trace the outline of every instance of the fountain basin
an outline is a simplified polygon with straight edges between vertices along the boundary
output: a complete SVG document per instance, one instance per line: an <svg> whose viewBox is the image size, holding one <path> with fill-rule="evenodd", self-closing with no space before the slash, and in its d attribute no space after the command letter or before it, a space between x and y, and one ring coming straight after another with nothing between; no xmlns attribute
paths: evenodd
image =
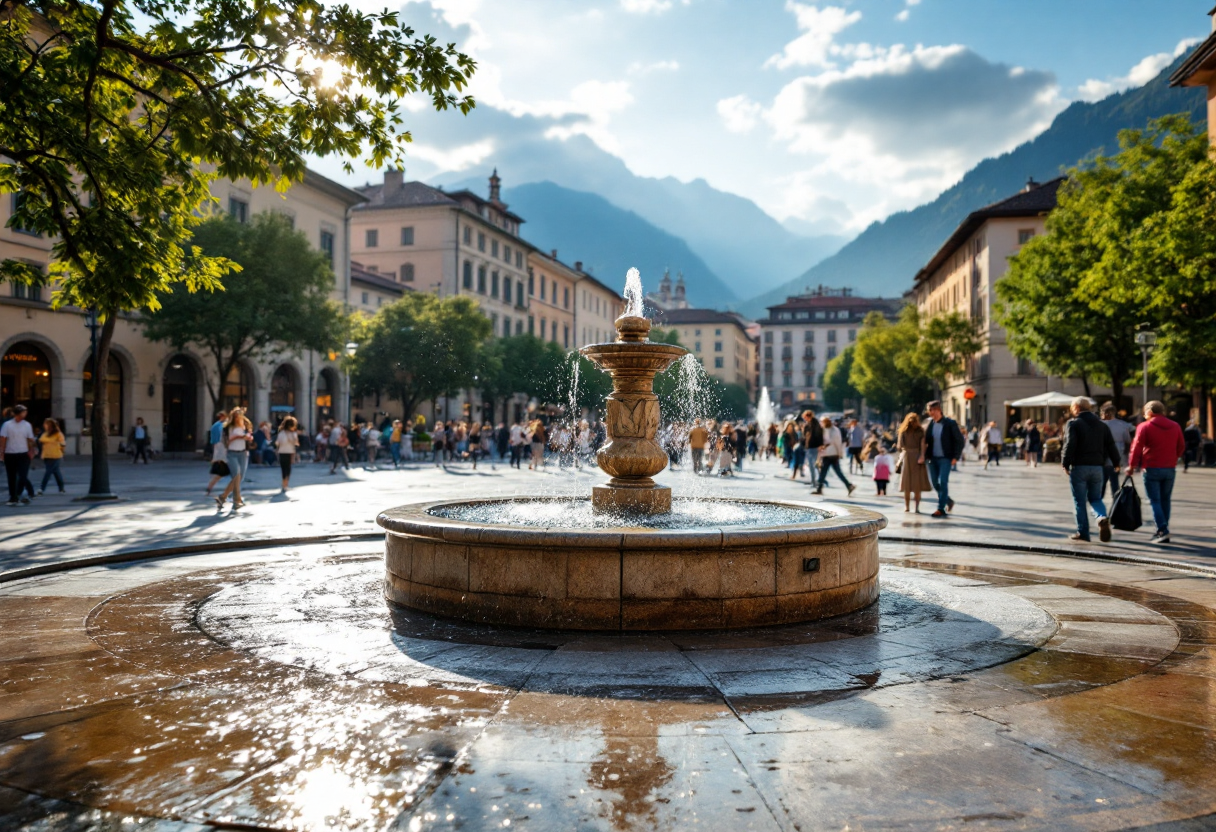
<svg viewBox="0 0 1216 832"><path fill-rule="evenodd" d="M752 627L811 621L852 612L873 603L878 597L878 532L887 525L883 515L852 507L807 503L714 499L697 501L705 507L720 506L724 515L775 508L804 515L805 521L781 525L703 524L696 528L647 528L641 525L600 525L595 528L524 527L457 519L462 511L511 503L516 509L554 510L554 502L580 508L587 500L533 497L415 504L384 511L376 521L386 532L385 596L390 602L441 616L488 624L576 630L650 631Z"/></svg>

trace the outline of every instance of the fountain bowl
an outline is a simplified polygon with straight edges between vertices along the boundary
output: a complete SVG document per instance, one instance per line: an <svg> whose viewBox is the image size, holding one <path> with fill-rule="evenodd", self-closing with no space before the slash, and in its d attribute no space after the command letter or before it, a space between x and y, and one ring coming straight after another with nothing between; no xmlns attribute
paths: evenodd
<svg viewBox="0 0 1216 832"><path fill-rule="evenodd" d="M581 507L588 499L529 497L412 504L381 512L376 521L386 532L385 594L388 602L440 616L493 625L596 631L649 631L759 627L816 620L854 612L878 598L878 532L887 525L883 515L850 506L710 498L697 501L700 510L760 514L769 509L805 515L806 521L780 525L698 524L696 528L648 528L642 520L600 519L593 528L524 526L459 519L461 511L490 510L509 502L514 510L567 510L554 502Z"/></svg>

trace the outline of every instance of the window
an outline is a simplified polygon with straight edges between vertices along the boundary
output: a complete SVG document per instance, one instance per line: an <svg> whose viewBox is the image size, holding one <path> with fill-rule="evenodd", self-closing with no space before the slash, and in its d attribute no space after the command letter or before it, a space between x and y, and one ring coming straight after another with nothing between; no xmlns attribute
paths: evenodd
<svg viewBox="0 0 1216 832"><path fill-rule="evenodd" d="M546 281L542 274L540 281L540 299L545 301L546 295Z"/></svg>
<svg viewBox="0 0 1216 832"><path fill-rule="evenodd" d="M783 373L782 378L782 382L783 386L788 387L792 386L792 375L789 373ZM785 396L783 392L783 400L784 402ZM792 404L792 396L790 400Z"/></svg>
<svg viewBox="0 0 1216 832"><path fill-rule="evenodd" d="M819 319L820 320L825 319L826 315L825 311L821 310L817 310L814 314L815 319Z"/></svg>
<svg viewBox="0 0 1216 832"><path fill-rule="evenodd" d="M414 245L414 227L401 227L401 246L410 246Z"/></svg>
<svg viewBox="0 0 1216 832"><path fill-rule="evenodd" d="M792 343L792 332L788 331L784 331L782 334L782 343L787 344Z"/></svg>
<svg viewBox="0 0 1216 832"><path fill-rule="evenodd" d="M563 345L565 348L569 348L569 339L570 330L569 325L563 325Z"/></svg>
<svg viewBox="0 0 1216 832"><path fill-rule="evenodd" d="M511 249L509 245L504 244L503 249L503 258L505 262L510 263L511 261Z"/></svg>
<svg viewBox="0 0 1216 832"><path fill-rule="evenodd" d="M771 359L773 355L773 350L772 346L764 346L764 358Z"/></svg>
<svg viewBox="0 0 1216 832"><path fill-rule="evenodd" d="M531 298L535 293L534 289L535 287L533 274L530 271L528 278L528 294Z"/></svg>
<svg viewBox="0 0 1216 832"><path fill-rule="evenodd" d="M766 344L773 344L773 335L772 331L765 331L763 341Z"/></svg>
<svg viewBox="0 0 1216 832"><path fill-rule="evenodd" d="M369 305L369 294L367 291L363 291L361 295L362 303L364 305Z"/></svg>
<svg viewBox="0 0 1216 832"><path fill-rule="evenodd" d="M694 333L696 336L700 336L701 335L701 331L700 329L696 329L695 328Z"/></svg>
<svg viewBox="0 0 1216 832"><path fill-rule="evenodd" d="M522 253L517 250L515 256L515 264L516 268L523 268L522 261Z"/></svg>
<svg viewBox="0 0 1216 832"><path fill-rule="evenodd" d="M503 300L509 304L512 302L512 279L508 276L504 276L503 281Z"/></svg>
<svg viewBox="0 0 1216 832"><path fill-rule="evenodd" d="M473 269L471 261L465 260L463 266L463 288L471 291L473 287Z"/></svg>
<svg viewBox="0 0 1216 832"><path fill-rule="evenodd" d="M510 317L504 316L503 321L503 333L504 337L510 336L512 332L512 323Z"/></svg>
<svg viewBox="0 0 1216 832"><path fill-rule="evenodd" d="M702 348L701 346L701 342L697 340L694 344L694 351L696 352L700 352Z"/></svg>
<svg viewBox="0 0 1216 832"><path fill-rule="evenodd" d="M528 316L528 334L534 334L535 329L534 327L535 321L534 316Z"/></svg>
<svg viewBox="0 0 1216 832"><path fill-rule="evenodd" d="M9 226L15 232L38 237L42 235L35 230L19 224L10 220ZM15 214L20 208L25 198L25 194L19 193L13 193L11 207Z"/></svg>
<svg viewBox="0 0 1216 832"><path fill-rule="evenodd" d="M478 267L477 274L477 293L486 294L487 286L487 271L486 266L482 265Z"/></svg>
<svg viewBox="0 0 1216 832"><path fill-rule="evenodd" d="M400 282L413 282L415 278L414 264L410 263L406 263L402 265L400 272Z"/></svg>
<svg viewBox="0 0 1216 832"><path fill-rule="evenodd" d="M556 280L554 280L552 284L551 302L555 305L557 304L558 288Z"/></svg>
<svg viewBox="0 0 1216 832"><path fill-rule="evenodd" d="M848 332L848 338L849 342L855 342L856 340L857 330L851 328Z"/></svg>
<svg viewBox="0 0 1216 832"><path fill-rule="evenodd" d="M327 255L329 266L334 267L334 253L335 237L334 232L323 230L320 233L320 249Z"/></svg>
<svg viewBox="0 0 1216 832"><path fill-rule="evenodd" d="M715 330L715 336L721 336L722 332L723 331L719 328Z"/></svg>
<svg viewBox="0 0 1216 832"><path fill-rule="evenodd" d="M494 257L498 257L499 253L499 242L496 240L491 240L491 255Z"/></svg>
<svg viewBox="0 0 1216 832"><path fill-rule="evenodd" d="M247 223L249 218L249 206L248 202L234 197L230 197L228 211L231 218L241 223Z"/></svg>
<svg viewBox="0 0 1216 832"><path fill-rule="evenodd" d="M829 330L827 333L827 340L829 344L835 343L837 340L837 330Z"/></svg>
<svg viewBox="0 0 1216 832"><path fill-rule="evenodd" d="M35 301L41 301L41 286L31 286L21 283L12 283L12 294L14 298Z"/></svg>
<svg viewBox="0 0 1216 832"><path fill-rule="evenodd" d="M491 296L495 298L499 297L499 272L496 270L491 273Z"/></svg>
<svg viewBox="0 0 1216 832"><path fill-rule="evenodd" d="M723 352L723 342L717 340L714 345L714 352Z"/></svg>
<svg viewBox="0 0 1216 832"><path fill-rule="evenodd" d="M806 329L808 330L804 330L804 343L813 343L815 339L814 338L814 330Z"/></svg>
<svg viewBox="0 0 1216 832"><path fill-rule="evenodd" d="M540 337L543 341L546 337L547 319L542 317L540 323Z"/></svg>
<svg viewBox="0 0 1216 832"><path fill-rule="evenodd" d="M378 307L382 306L383 300L383 296L378 295L376 299L376 306Z"/></svg>
<svg viewBox="0 0 1216 832"><path fill-rule="evenodd" d="M467 245L471 244L472 240L472 230L470 226L465 225L463 229L463 242Z"/></svg>
<svg viewBox="0 0 1216 832"><path fill-rule="evenodd" d="M836 357L837 353L836 347L834 345L828 347L827 356L826 355L828 362Z"/></svg>
<svg viewBox="0 0 1216 832"><path fill-rule="evenodd" d="M569 310L570 304L569 287L563 287L563 307Z"/></svg>
<svg viewBox="0 0 1216 832"><path fill-rule="evenodd" d="M782 368L785 373L788 373L792 371L792 361L786 360L782 362Z"/></svg>
<svg viewBox="0 0 1216 832"><path fill-rule="evenodd" d="M814 374L806 374L804 377L804 386L809 387L814 387Z"/></svg>
<svg viewBox="0 0 1216 832"><path fill-rule="evenodd" d="M491 323L491 332L496 332L498 327L498 315L495 313L491 313L490 317Z"/></svg>
<svg viewBox="0 0 1216 832"><path fill-rule="evenodd" d="M724 359L721 357L715 357L714 362L714 367L717 369L722 369L724 365Z"/></svg>
<svg viewBox="0 0 1216 832"><path fill-rule="evenodd" d="M370 248L378 247L378 229L367 229L365 232L365 247Z"/></svg>
<svg viewBox="0 0 1216 832"><path fill-rule="evenodd" d="M478 232L477 239L477 246L478 250L484 252L486 247L486 241L485 234L481 232Z"/></svg>
<svg viewBox="0 0 1216 832"><path fill-rule="evenodd" d="M1017 233L1018 235L1018 244L1023 245L1029 242L1034 237L1036 233L1034 229L1019 229Z"/></svg>
<svg viewBox="0 0 1216 832"><path fill-rule="evenodd" d="M515 334L520 336L523 332L523 320L517 320L515 326Z"/></svg>

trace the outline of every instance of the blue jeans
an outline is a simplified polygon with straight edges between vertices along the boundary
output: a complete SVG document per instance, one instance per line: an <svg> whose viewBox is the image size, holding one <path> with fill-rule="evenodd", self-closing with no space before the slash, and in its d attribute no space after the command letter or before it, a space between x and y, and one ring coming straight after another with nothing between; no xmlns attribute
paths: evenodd
<svg viewBox="0 0 1216 832"><path fill-rule="evenodd" d="M227 459L232 477L244 481L247 472L249 461L249 451L229 451Z"/></svg>
<svg viewBox="0 0 1216 832"><path fill-rule="evenodd" d="M1117 497L1120 487L1120 476L1113 466L1108 464L1104 466L1104 475L1105 483L1109 485L1110 494L1112 501Z"/></svg>
<svg viewBox="0 0 1216 832"><path fill-rule="evenodd" d="M54 477L60 492L64 491L64 481L60 469L62 460L58 458L53 459L44 459L44 473L40 487L40 491L44 491L51 478Z"/></svg>
<svg viewBox="0 0 1216 832"><path fill-rule="evenodd" d="M930 457L927 466L931 484L938 495L938 511L947 512L949 501L948 482L953 460L947 457Z"/></svg>
<svg viewBox="0 0 1216 832"><path fill-rule="evenodd" d="M1171 497L1176 475L1176 468L1144 468L1143 473L1144 488L1151 505L1157 532L1161 534L1168 534L1171 509Z"/></svg>
<svg viewBox="0 0 1216 832"><path fill-rule="evenodd" d="M1069 474L1075 509L1077 531L1085 540L1089 540L1089 518L1086 505L1092 508L1099 519L1106 517L1107 512L1102 500L1105 483L1105 470L1103 466L1091 465L1073 465Z"/></svg>

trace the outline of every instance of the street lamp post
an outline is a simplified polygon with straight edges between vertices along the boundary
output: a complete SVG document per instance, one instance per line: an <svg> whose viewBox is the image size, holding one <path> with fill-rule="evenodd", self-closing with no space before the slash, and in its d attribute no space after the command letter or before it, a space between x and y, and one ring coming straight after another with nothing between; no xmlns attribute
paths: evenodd
<svg viewBox="0 0 1216 832"><path fill-rule="evenodd" d="M1143 365L1142 371L1143 391L1142 408L1149 400L1149 392L1148 359L1157 342L1157 336L1152 330L1142 329L1136 333L1135 341L1141 350ZM1148 324L1141 324L1142 328Z"/></svg>
<svg viewBox="0 0 1216 832"><path fill-rule="evenodd" d="M347 392L347 409L346 420L349 425L352 416L351 409L353 397L353 392L351 388L351 376L349 362L347 362L345 369L345 377ZM353 359L358 351L359 344L354 342L349 342L345 344L345 353L349 359Z"/></svg>

